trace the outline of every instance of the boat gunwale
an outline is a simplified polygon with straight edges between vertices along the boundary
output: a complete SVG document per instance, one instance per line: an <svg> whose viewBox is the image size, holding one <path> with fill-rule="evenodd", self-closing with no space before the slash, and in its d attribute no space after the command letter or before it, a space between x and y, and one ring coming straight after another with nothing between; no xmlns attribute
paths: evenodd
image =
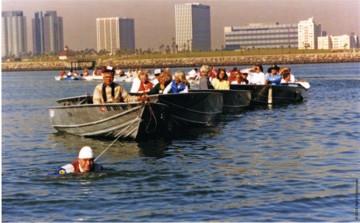
<svg viewBox="0 0 360 223"><path fill-rule="evenodd" d="M253 89L232 89L231 86L239 86L260 87L264 87L281 88L301 88L305 90L306 91L310 90L308 89L307 89L299 83L283 83L281 84L276 85L266 84L260 84L258 85L254 84L250 84L238 85L236 84L230 85L230 90L247 90L251 91Z"/></svg>
<svg viewBox="0 0 360 223"><path fill-rule="evenodd" d="M99 124L110 120L115 119L121 116L126 115L126 114L131 112L136 111L143 108L142 106L137 106L130 109L124 111L120 113L118 113L109 117L91 122L84 123L82 124L64 125L52 125L53 127L66 128L73 128L84 127Z"/></svg>

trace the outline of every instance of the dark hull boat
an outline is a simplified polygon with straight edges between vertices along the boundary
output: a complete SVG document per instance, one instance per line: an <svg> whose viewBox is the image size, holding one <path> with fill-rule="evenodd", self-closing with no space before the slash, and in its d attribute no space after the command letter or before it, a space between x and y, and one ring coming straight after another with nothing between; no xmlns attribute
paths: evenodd
<svg viewBox="0 0 360 223"><path fill-rule="evenodd" d="M171 124L175 127L192 126L198 127L205 126L211 126L219 115L222 113L223 102L223 98L221 93L211 92L194 92L190 93L170 94L159 95L159 102L164 104L168 106L169 110L169 116L171 120Z"/></svg>
<svg viewBox="0 0 360 223"><path fill-rule="evenodd" d="M223 98L223 113L226 114L231 114L238 113L242 111L250 105L251 99L251 91L245 90L191 90L191 92L214 92L221 93Z"/></svg>
<svg viewBox="0 0 360 223"><path fill-rule="evenodd" d="M96 105L92 104L92 96L78 96L80 97L66 98L56 101L61 105L49 108L49 113L52 125L58 131L86 137L92 137L123 138L135 140L141 140L160 135L167 134L168 115L167 110L167 106L157 102L157 97L151 97L150 102L144 103L139 102L131 103L115 103L100 105Z"/></svg>
<svg viewBox="0 0 360 223"><path fill-rule="evenodd" d="M307 89L302 86L298 84L288 84L286 85L231 85L230 89L237 90L247 90L251 91L251 100L252 104L286 104L299 102L303 101L307 94Z"/></svg>

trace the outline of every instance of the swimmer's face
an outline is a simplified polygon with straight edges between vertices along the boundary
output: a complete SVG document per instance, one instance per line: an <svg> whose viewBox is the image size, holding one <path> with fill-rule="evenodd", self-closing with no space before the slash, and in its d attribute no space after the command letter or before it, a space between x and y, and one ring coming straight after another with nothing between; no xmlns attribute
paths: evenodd
<svg viewBox="0 0 360 223"><path fill-rule="evenodd" d="M82 171L85 172L90 172L94 164L94 160L92 159L79 159L79 166L80 166Z"/></svg>

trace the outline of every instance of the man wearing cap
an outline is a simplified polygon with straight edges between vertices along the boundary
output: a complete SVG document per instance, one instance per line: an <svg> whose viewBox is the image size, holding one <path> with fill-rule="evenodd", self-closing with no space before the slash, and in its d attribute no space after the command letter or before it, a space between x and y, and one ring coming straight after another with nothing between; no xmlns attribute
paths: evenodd
<svg viewBox="0 0 360 223"><path fill-rule="evenodd" d="M280 74L279 73L280 68L276 65L274 65L268 68L268 74L266 76L266 84L276 85L280 84L282 78Z"/></svg>
<svg viewBox="0 0 360 223"><path fill-rule="evenodd" d="M161 72L162 73L161 69L155 69L153 73L155 77L151 82L152 82L153 86L157 85L159 82Z"/></svg>
<svg viewBox="0 0 360 223"><path fill-rule="evenodd" d="M65 165L61 167L58 171L58 174L62 175L66 174L75 173L83 173L99 171L103 169L101 165L97 164L94 163L94 157L92 149L88 146L84 146L80 151L77 159L75 160L70 164Z"/></svg>
<svg viewBox="0 0 360 223"><path fill-rule="evenodd" d="M109 66L102 72L103 78L103 83L96 86L94 90L93 97L93 104L117 103L122 102L134 102L139 100L139 98L135 96L130 96L126 90L121 86L120 85L113 82L114 76L114 71L111 66L110 68Z"/></svg>

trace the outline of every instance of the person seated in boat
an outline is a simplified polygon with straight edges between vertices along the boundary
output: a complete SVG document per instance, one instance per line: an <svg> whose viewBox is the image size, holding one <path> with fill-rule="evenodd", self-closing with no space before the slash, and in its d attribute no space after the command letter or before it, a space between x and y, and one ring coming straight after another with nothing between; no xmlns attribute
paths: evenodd
<svg viewBox="0 0 360 223"><path fill-rule="evenodd" d="M197 68L196 68L192 69L192 70L188 72L187 79L189 81L198 80L200 77L200 75Z"/></svg>
<svg viewBox="0 0 360 223"><path fill-rule="evenodd" d="M217 90L229 90L230 88L230 86L227 75L226 74L226 70L223 68L219 68L217 73L217 77L213 78L211 82L212 86Z"/></svg>
<svg viewBox="0 0 360 223"><path fill-rule="evenodd" d="M139 75L140 85L137 92L135 93L140 93L145 94L149 92L153 88L153 84L149 81L148 73L147 72L142 70L142 71L139 72Z"/></svg>
<svg viewBox="0 0 360 223"><path fill-rule="evenodd" d="M114 71L111 67L107 67L102 73L103 77L103 83L97 85L94 90L93 97L93 104L117 103L122 102L133 102L140 101L144 99L144 97L130 96L126 90L121 86L118 84L113 82L114 78Z"/></svg>
<svg viewBox="0 0 360 223"><path fill-rule="evenodd" d="M137 71L135 75L131 76L133 77L131 89L130 87L130 93L138 93L138 91L140 87L141 81L139 77L139 75L140 71Z"/></svg>
<svg viewBox="0 0 360 223"><path fill-rule="evenodd" d="M57 170L58 175L73 174L78 174L92 172L97 172L103 170L103 167L100 165L95 163L94 160L94 155L92 149L88 146L83 146L79 152L78 157L78 158L71 163L63 166Z"/></svg>
<svg viewBox="0 0 360 223"><path fill-rule="evenodd" d="M282 67L284 68L281 68L279 72L282 77L284 73L289 73L290 79L289 78L289 83L295 83L296 81L295 77L291 72L291 68L286 67Z"/></svg>
<svg viewBox="0 0 360 223"><path fill-rule="evenodd" d="M160 69L155 69L153 73L155 78L151 81L153 85L154 86L158 84L159 83L159 79L162 72L162 70Z"/></svg>
<svg viewBox="0 0 360 223"><path fill-rule="evenodd" d="M273 66L269 68L268 69L268 74L266 76L266 84L276 85L280 84L281 80L281 75L279 73L280 68L276 65Z"/></svg>
<svg viewBox="0 0 360 223"><path fill-rule="evenodd" d="M211 83L211 80L217 77L217 73L218 73L217 69L213 66L210 66L210 71L208 77Z"/></svg>
<svg viewBox="0 0 360 223"><path fill-rule="evenodd" d="M234 67L230 72L228 79L230 83L234 81L236 81L236 77L239 72L240 74L240 72L237 67Z"/></svg>
<svg viewBox="0 0 360 223"><path fill-rule="evenodd" d="M59 72L59 75L60 79L64 79L66 77L66 73L65 70L63 70Z"/></svg>
<svg viewBox="0 0 360 223"><path fill-rule="evenodd" d="M159 81L159 83L158 83L152 88L148 94L150 95L155 94L161 94L165 91L164 90L169 84L172 80L172 75L166 72L162 72L158 79Z"/></svg>
<svg viewBox="0 0 360 223"><path fill-rule="evenodd" d="M247 75L246 73L242 73L239 71L238 70L235 77L237 78L229 84L233 85L244 85L248 84Z"/></svg>
<svg viewBox="0 0 360 223"><path fill-rule="evenodd" d="M189 89L188 83L186 79L185 73L182 71L177 71L174 76L174 80L171 81L166 87L163 92L163 94L174 93L188 93Z"/></svg>
<svg viewBox="0 0 360 223"><path fill-rule="evenodd" d="M86 68L85 67L82 74L80 75L85 77L88 76L89 76L89 70Z"/></svg>
<svg viewBox="0 0 360 223"><path fill-rule="evenodd" d="M281 76L282 76L281 82L279 83L283 84L286 84L291 83L290 78L291 80L290 73L287 69L286 71L283 71Z"/></svg>
<svg viewBox="0 0 360 223"><path fill-rule="evenodd" d="M201 90L213 89L213 87L210 82L209 79L208 74L210 71L210 70L209 66L205 65L203 65L202 67L201 65L200 71L199 88Z"/></svg>
<svg viewBox="0 0 360 223"><path fill-rule="evenodd" d="M248 75L247 79L249 83L249 84L256 85L264 85L266 81L265 76L265 75L263 72L263 68L261 64L258 64L249 69L244 70L244 73L247 73Z"/></svg>

